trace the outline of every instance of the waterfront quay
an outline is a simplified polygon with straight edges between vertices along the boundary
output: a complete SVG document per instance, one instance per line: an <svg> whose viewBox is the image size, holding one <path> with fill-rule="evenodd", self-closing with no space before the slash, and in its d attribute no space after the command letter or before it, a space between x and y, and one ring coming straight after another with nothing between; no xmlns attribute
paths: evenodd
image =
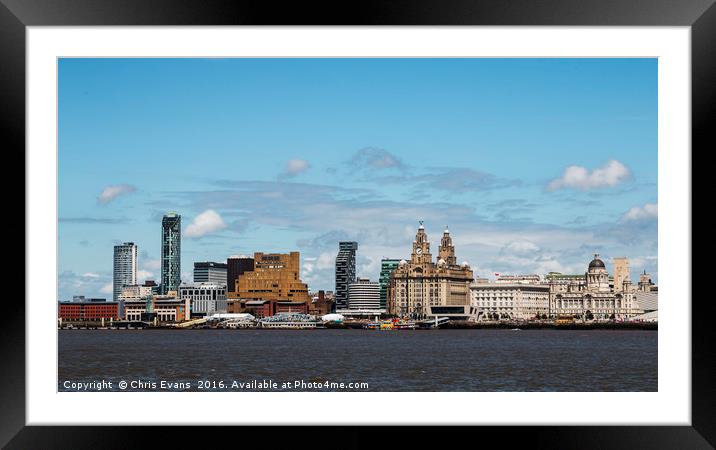
<svg viewBox="0 0 716 450"><path fill-rule="evenodd" d="M240 319L226 319L220 320L198 319L178 324L174 323L158 323L126 320L109 322L95 321L66 321L58 326L58 329L69 330L131 330L135 329L158 330L186 330L203 329L220 330L253 329L261 330L274 329L308 330L327 329L336 330L369 329L384 331L401 331L400 327L379 326L390 324L391 320L371 321L365 319L336 321L323 321L309 317L289 318L280 315L272 316L272 320ZM489 321L477 322L453 320L407 322L415 326L401 328L412 330L467 330L490 329L526 330L539 329L574 330L658 330L658 322L577 321L568 322L552 320L528 321Z"/></svg>

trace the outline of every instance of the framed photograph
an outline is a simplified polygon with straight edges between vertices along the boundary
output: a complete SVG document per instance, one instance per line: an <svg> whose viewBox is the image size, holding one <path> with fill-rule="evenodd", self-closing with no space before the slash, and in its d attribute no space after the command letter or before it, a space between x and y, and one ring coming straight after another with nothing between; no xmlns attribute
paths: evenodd
<svg viewBox="0 0 716 450"><path fill-rule="evenodd" d="M366 444L392 438L389 428L369 439L361 425L421 425L400 435L428 426L473 425L481 436L505 436L503 426L515 426L514 443L607 448L713 448L715 442L713 336L707 323L714 309L707 297L691 295L692 149L714 146L709 124L716 98L716 8L709 2L601 5L597 2L412 4L366 4L353 16L314 15L314 6L277 10L246 3L206 6L180 1L168 9L157 3L26 2L2 0L2 86L7 148L24 152L26 164L26 303L6 302L2 443L9 448L127 448L160 426L265 425L353 426L332 431ZM225 427L190 432L198 438L233 439L237 431ZM162 445L188 445L186 434L169 427ZM266 439L262 430L246 438L258 446Z"/></svg>

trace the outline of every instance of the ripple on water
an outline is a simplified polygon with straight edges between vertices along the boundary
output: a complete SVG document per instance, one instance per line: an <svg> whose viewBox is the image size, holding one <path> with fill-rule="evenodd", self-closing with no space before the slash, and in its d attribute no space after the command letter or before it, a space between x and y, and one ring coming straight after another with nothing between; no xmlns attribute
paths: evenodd
<svg viewBox="0 0 716 450"><path fill-rule="evenodd" d="M116 380L126 378L175 381L209 379L235 380L270 379L277 382L303 380L310 382L369 382L369 390L384 391L657 391L657 332L636 330L524 330L518 334L508 330L448 330L380 332L364 330L320 330L302 331L266 330L60 330L58 380L91 381L99 379Z"/></svg>

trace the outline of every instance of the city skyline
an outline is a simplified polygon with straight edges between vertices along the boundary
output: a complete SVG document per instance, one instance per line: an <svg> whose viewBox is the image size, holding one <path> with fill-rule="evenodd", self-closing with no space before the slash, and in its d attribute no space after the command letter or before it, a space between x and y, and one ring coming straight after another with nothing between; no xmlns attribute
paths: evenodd
<svg viewBox="0 0 716 450"><path fill-rule="evenodd" d="M406 259L417 220L424 220L430 242L437 246L443 227L450 226L459 261L469 261L477 277L503 273L583 273L585 258L596 252L611 262L612 257L629 256L632 282L645 269L657 281L657 69L656 59L536 59L514 60L430 59L152 60L61 59L59 65L59 172L60 298L111 296L112 246L131 241L139 246L137 281L160 280L160 221L171 210L182 216L181 280L189 283L194 261L219 261L238 253L301 251L302 278L312 290L334 290L334 263L340 241L357 241L356 276L378 281L382 258Z"/></svg>

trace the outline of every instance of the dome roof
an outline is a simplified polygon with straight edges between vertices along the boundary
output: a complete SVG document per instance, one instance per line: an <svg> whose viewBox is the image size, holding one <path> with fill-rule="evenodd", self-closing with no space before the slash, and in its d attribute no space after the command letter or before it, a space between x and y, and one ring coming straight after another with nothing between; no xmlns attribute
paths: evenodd
<svg viewBox="0 0 716 450"><path fill-rule="evenodd" d="M598 254L595 254L595 256L593 260L589 263L589 267L590 269L595 268L605 268L605 266L604 262L600 259L599 260Z"/></svg>
<svg viewBox="0 0 716 450"><path fill-rule="evenodd" d="M438 261L438 265L445 265L446 263L447 262L443 259L441 257Z"/></svg>
<svg viewBox="0 0 716 450"><path fill-rule="evenodd" d="M400 266L406 265L407 263L407 261L403 259L403 261L402 259L399 263Z"/></svg>

